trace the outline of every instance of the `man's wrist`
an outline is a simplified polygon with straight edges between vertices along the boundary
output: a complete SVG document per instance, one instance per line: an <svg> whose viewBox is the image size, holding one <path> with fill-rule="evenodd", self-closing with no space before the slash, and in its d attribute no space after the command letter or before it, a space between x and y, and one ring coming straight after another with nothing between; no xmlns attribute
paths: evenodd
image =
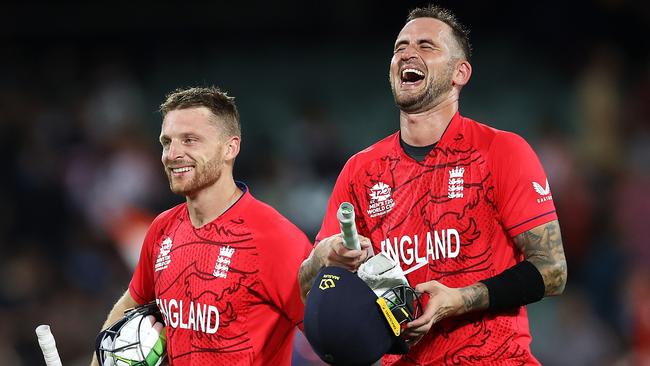
<svg viewBox="0 0 650 366"><path fill-rule="evenodd" d="M313 266L315 266L317 272L323 267L324 267L326 262L326 258L329 254L329 241L320 241L312 252L311 254L313 262Z"/></svg>
<svg viewBox="0 0 650 366"><path fill-rule="evenodd" d="M480 282L475 283L475 284L465 287L459 289L461 300L457 315L465 314L470 312L484 310L488 308L489 304L489 294L487 286Z"/></svg>
<svg viewBox="0 0 650 366"><path fill-rule="evenodd" d="M299 283L301 290L301 297L304 302L315 277L319 270L324 266L324 262L321 255L322 247L319 242L314 248L310 254L303 262L299 270L298 275Z"/></svg>
<svg viewBox="0 0 650 366"><path fill-rule="evenodd" d="M493 277L480 281L486 286L488 294L488 301L489 311L495 313L506 311L510 311L519 307L538 301L543 298L545 291L545 286L543 278L538 269L529 260L525 260Z"/></svg>

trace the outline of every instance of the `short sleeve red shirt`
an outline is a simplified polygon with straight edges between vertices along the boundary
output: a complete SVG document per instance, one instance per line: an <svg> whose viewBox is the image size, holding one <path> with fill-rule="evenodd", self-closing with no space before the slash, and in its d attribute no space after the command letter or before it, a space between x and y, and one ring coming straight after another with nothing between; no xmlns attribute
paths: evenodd
<svg viewBox="0 0 650 366"><path fill-rule="evenodd" d="M155 300L164 316L167 329L168 353L172 366L195 365L290 365L294 327L302 327L303 309L297 278L299 266L311 250L311 243L300 230L271 207L255 199L242 184L245 193L233 206L215 220L200 228L194 228L190 222L186 204L179 205L159 215L152 224L146 236L139 261L129 287L132 296L139 304Z"/></svg>
<svg viewBox="0 0 650 366"><path fill-rule="evenodd" d="M357 228L360 234L370 238L376 252L381 251L398 261L412 286L434 279L450 287L462 287L493 276L523 260L512 239L516 235L557 218L546 176L538 158L525 140L515 134L498 130L461 116L456 113L438 144L423 161L419 162L406 155L400 145L399 133L393 134L355 155L348 161L337 179L317 241L341 231L335 214L341 202L348 201L355 206ZM383 365L456 365L461 364L538 365L530 350L530 336L526 308L522 307L512 313L495 315L480 313L446 319L435 325L424 338L404 356L384 356Z"/></svg>

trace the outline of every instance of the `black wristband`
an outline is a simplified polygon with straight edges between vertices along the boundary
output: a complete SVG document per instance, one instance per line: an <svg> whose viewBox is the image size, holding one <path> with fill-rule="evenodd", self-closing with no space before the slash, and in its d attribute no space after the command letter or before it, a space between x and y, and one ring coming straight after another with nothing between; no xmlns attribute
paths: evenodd
<svg viewBox="0 0 650 366"><path fill-rule="evenodd" d="M545 287L542 275L539 271L531 262L525 260L493 277L480 281L487 286L489 297L489 306L488 310L491 312L501 312L506 311L541 300L545 292Z"/></svg>

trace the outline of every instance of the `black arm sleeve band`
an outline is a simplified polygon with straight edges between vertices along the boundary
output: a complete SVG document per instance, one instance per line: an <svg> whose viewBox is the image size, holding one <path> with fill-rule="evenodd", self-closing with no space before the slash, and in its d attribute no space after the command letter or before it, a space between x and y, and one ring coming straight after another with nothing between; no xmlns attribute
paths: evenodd
<svg viewBox="0 0 650 366"><path fill-rule="evenodd" d="M488 310L491 312L501 312L506 311L541 300L545 292L545 287L542 275L539 271L531 262L525 260L493 277L480 281L487 286L489 296L489 306Z"/></svg>

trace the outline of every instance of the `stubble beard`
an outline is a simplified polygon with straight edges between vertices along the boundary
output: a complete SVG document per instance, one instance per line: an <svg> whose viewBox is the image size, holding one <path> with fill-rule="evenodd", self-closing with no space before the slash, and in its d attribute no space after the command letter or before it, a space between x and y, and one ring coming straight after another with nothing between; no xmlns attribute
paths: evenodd
<svg viewBox="0 0 650 366"><path fill-rule="evenodd" d="M452 87L452 69L451 63L436 76L435 74L430 74L427 80L428 87L419 93L414 95L398 95L397 88L391 77L391 87L395 103L400 110L407 113L416 113L424 111L436 105L444 95L448 94Z"/></svg>
<svg viewBox="0 0 650 366"><path fill-rule="evenodd" d="M203 189L212 185L220 179L223 166L223 164L218 162L215 158L203 165L197 163L194 169L193 175L190 181L185 183L178 182L174 183L174 179L171 172L167 171L170 189L173 193L184 196L191 196Z"/></svg>

